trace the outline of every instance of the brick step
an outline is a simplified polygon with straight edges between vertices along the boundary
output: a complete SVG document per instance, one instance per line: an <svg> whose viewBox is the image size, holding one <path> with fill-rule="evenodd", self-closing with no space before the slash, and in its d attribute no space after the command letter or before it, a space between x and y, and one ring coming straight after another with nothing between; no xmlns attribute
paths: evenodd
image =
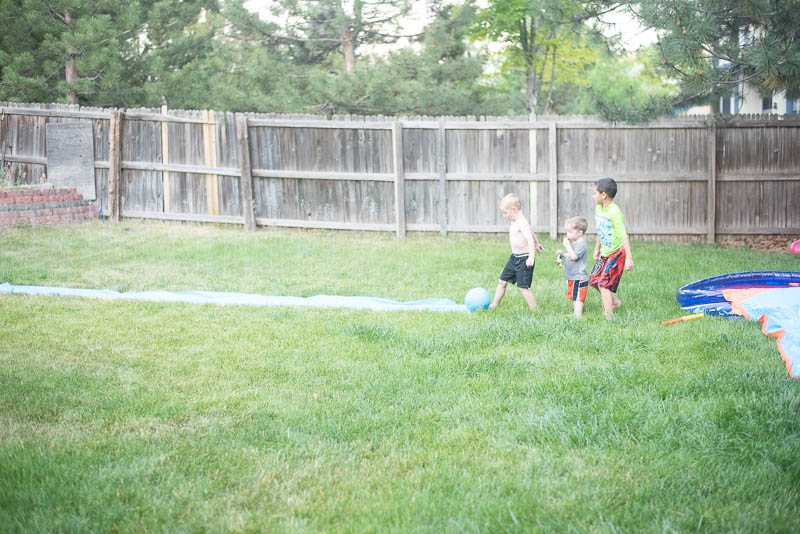
<svg viewBox="0 0 800 534"><path fill-rule="evenodd" d="M6 197L27 196L36 196L43 195L41 196L64 194L77 194L77 188L67 188L41 187L43 188L19 189L12 189L0 190L0 198Z"/></svg>
<svg viewBox="0 0 800 534"><path fill-rule="evenodd" d="M87 221L97 218L98 215L96 210L92 205L67 208L43 209L36 210L10 211L0 212L0 228L5 228L27 224L33 225L63 224L67 223Z"/></svg>
<svg viewBox="0 0 800 534"><path fill-rule="evenodd" d="M20 204L69 201L84 199L74 188L60 188L58 189L15 190L0 191L0 205Z"/></svg>
<svg viewBox="0 0 800 534"><path fill-rule="evenodd" d="M6 190L0 191L0 228L6 228L23 225L42 225L63 224L91 220L98 217L97 209L92 202L86 200L73 188L51 188L49 189L14 190Z"/></svg>
<svg viewBox="0 0 800 534"><path fill-rule="evenodd" d="M50 201L46 202L7 204L0 204L0 212L16 211L35 210L47 209L68 208L83 206L91 206L92 202L80 199L80 200Z"/></svg>

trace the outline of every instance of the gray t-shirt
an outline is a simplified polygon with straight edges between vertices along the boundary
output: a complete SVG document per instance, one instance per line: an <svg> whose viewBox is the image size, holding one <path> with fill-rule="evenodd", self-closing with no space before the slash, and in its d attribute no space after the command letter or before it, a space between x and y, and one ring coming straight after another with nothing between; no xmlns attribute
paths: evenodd
<svg viewBox="0 0 800 534"><path fill-rule="evenodd" d="M567 251L564 251L565 257L564 265L565 269L565 280L586 280L588 279L586 271L587 255L587 245L584 239L570 244L573 250L578 257L578 260L573 261Z"/></svg>

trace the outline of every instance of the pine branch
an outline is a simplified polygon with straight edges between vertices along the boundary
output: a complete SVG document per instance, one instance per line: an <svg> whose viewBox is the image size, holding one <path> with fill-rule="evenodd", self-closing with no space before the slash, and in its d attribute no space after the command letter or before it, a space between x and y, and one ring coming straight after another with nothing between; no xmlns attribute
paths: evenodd
<svg viewBox="0 0 800 534"><path fill-rule="evenodd" d="M392 39L407 38L415 38L420 37L425 35L425 31L406 35L387 34L372 30L362 30L362 34L369 35L379 37Z"/></svg>
<svg viewBox="0 0 800 534"><path fill-rule="evenodd" d="M65 25L68 26L70 25L70 21L67 20L66 17L59 12L52 6L48 6L47 10L50 15L60 21Z"/></svg>

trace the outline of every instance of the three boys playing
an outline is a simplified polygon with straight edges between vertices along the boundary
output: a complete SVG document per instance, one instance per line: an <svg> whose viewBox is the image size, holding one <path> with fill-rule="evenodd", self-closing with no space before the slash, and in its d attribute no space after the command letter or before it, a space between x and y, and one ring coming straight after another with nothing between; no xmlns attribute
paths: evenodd
<svg viewBox="0 0 800 534"><path fill-rule="evenodd" d="M572 300L574 316L581 317L589 285L600 291L605 318L610 318L621 303L616 294L623 270L633 270L634 264L622 213L613 200L617 191L617 184L612 178L603 178L594 183L593 198L596 205L595 212L597 235L593 254L595 261L591 276L587 277L586 268L588 249L583 237L588 225L586 219L579 217L570 218L565 224L566 236L563 241L564 249L556 251L557 261L563 259L567 284L567 299ZM515 194L508 194L501 200L500 207L503 216L510 222L509 235L512 252L502 273L490 308L496 308L503 298L508 282L517 285L531 310L536 308L536 299L530 289L535 262L534 254L544 250L521 211L521 201Z"/></svg>

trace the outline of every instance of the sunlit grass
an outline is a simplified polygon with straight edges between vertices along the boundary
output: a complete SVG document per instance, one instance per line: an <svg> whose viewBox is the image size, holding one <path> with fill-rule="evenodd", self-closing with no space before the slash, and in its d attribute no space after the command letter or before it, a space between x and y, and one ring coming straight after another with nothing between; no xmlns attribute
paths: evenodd
<svg viewBox="0 0 800 534"><path fill-rule="evenodd" d="M799 530L800 388L786 373L773 342L753 323L709 318L662 328L657 322L680 315L674 297L677 287L705 276L750 269L798 270L793 255L696 246L633 242L637 270L624 275L619 294L625 304L611 322L602 319L598 294L591 292L583 320L572 319L561 272L551 261L557 243L544 240L547 251L537 262L533 288L541 309L531 315L513 287L500 309L490 313L381 312L146 303L0 295L0 531L496 532L640 531L786 532ZM445 296L459 302L470 287L493 289L509 251L505 238L413 236L401 241L388 234L264 231L251 235L235 229L184 225L95 223L65 228L24 228L0 233L0 282L125 290L192 289L303 296L318 294L367 295L403 300Z"/></svg>

